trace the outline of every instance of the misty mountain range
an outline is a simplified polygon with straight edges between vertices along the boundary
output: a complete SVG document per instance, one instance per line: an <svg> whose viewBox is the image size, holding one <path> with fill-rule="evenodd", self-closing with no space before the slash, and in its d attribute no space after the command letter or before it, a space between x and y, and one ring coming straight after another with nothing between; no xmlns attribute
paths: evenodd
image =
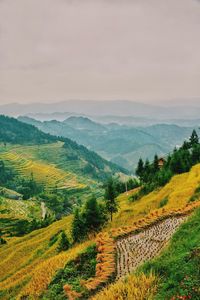
<svg viewBox="0 0 200 300"><path fill-rule="evenodd" d="M39 114L43 113L47 114L62 113L67 113L73 115L82 115L98 117L112 116L127 117L139 117L151 119L161 120L184 119L199 119L200 105L195 99L193 107L192 105L192 100L188 99L188 101L184 100L184 103L190 103L190 105L185 105L163 106L154 105L146 104L130 101L103 101L71 100L55 103L48 104L46 103L19 104L17 103L9 104L0 106L0 113L8 115L17 116L27 114Z"/></svg>
<svg viewBox="0 0 200 300"><path fill-rule="evenodd" d="M44 132L59 136L67 137L79 143L96 152L106 159L107 159L127 169L133 173L140 157L152 160L156 153L160 156L166 155L168 153L176 146L180 146L183 140L188 138L192 131L192 127L181 127L176 125L160 124L144 127L136 127L124 125L120 125L116 123L104 124L95 122L85 117L69 117L65 120L61 122L56 120L46 121L42 122L28 117L19 117L20 121L31 124L35 126Z"/></svg>

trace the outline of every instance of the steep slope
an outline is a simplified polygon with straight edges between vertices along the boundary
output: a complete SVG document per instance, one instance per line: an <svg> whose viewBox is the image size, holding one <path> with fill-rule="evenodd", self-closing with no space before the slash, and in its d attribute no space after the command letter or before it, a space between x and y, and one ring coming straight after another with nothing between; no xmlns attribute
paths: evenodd
<svg viewBox="0 0 200 300"><path fill-rule="evenodd" d="M16 119L7 117L3 115L0 115L0 143L24 144L41 144L52 143L50 142L56 141L56 137L51 136L40 131L35 127L31 125L25 124L21 122Z"/></svg>
<svg viewBox="0 0 200 300"><path fill-rule="evenodd" d="M35 297L44 291L52 280L58 270L62 268L68 261L77 257L80 252L94 241L88 242L75 246L71 249L58 255L56 250L58 239L52 245L51 241L61 230L65 230L69 235L72 217L68 216L44 229L37 230L29 234L22 238L15 238L8 241L8 244L0 248L0 255L1 259L0 268L0 299L9 299L14 298L21 299L25 296L31 295ZM115 214L113 222L108 224L107 228L102 232L102 236L111 231L113 236L121 236L125 235L134 228L141 228L156 221L158 217L161 218L170 214L174 211L175 214L180 212L189 202L200 182L200 165L196 165L190 172L185 174L176 176L163 188L150 194L135 202L131 202L131 197L136 191L136 190L120 195L118 199L120 207L119 213ZM168 195L168 201L163 208L160 202ZM194 205L199 205L199 202L194 202ZM95 286L98 281L98 276L95 282Z"/></svg>

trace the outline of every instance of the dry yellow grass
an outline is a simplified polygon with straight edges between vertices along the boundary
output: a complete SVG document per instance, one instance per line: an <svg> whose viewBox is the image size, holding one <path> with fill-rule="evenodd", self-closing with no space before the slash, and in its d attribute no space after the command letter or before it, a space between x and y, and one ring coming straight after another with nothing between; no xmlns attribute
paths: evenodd
<svg viewBox="0 0 200 300"><path fill-rule="evenodd" d="M52 278L55 275L56 271L64 267L66 263L70 261L75 259L79 254L82 251L92 243L89 241L78 245L71 249L66 252L63 252L47 260L46 260L37 266L32 273L31 279L29 283L24 288L19 295L18 294L17 300L24 299L24 297L29 296L33 299L38 299L39 295L46 289Z"/></svg>
<svg viewBox="0 0 200 300"><path fill-rule="evenodd" d="M100 293L90 299L93 300L144 300L149 299L147 300L153 299L153 295L154 295L156 291L157 281L156 277L153 274L148 277L142 274L141 276L130 275L125 279L124 280L120 280L101 291Z"/></svg>
<svg viewBox="0 0 200 300"><path fill-rule="evenodd" d="M49 248L49 242L50 238L61 230L65 230L69 234L70 230L72 217L70 216L56 222L48 227L43 229L37 230L21 238L12 238L5 246L0 248L0 291L8 289L13 288L18 285L21 280L27 280L30 276L32 271L40 264L44 262L47 258L53 257L57 254L56 249L56 244Z"/></svg>

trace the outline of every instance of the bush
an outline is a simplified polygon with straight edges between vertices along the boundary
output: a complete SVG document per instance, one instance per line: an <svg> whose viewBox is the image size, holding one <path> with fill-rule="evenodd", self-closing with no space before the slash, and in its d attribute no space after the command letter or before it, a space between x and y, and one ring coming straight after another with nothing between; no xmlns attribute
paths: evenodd
<svg viewBox="0 0 200 300"><path fill-rule="evenodd" d="M169 201L168 198L169 197L166 197L160 201L159 208L161 208L167 205L168 201Z"/></svg>

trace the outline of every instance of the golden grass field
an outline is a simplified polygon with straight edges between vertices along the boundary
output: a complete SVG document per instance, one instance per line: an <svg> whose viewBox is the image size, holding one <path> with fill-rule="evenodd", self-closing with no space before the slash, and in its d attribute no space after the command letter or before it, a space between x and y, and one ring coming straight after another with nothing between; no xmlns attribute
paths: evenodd
<svg viewBox="0 0 200 300"><path fill-rule="evenodd" d="M130 275L125 279L118 280L116 283L112 284L107 288L106 288L98 294L91 299L93 300L144 300L146 299L151 300L156 291L157 282L157 278L155 276L151 275L148 277L143 274L139 276L131 275Z"/></svg>
<svg viewBox="0 0 200 300"><path fill-rule="evenodd" d="M93 240L75 246L66 252L59 254L56 253L56 244L50 247L49 242L50 238L60 230L64 230L69 234L72 220L72 216L68 216L44 229L37 230L21 238L13 238L4 246L0 248L0 299L23 299L22 296L31 295L30 299L37 299L39 294L44 291L58 269L62 268L68 260L76 257L80 251L87 247ZM188 173L176 176L163 188L146 196L139 200L134 202L129 202L129 197L137 191L131 191L127 194L123 194L118 197L120 208L119 212L115 214L113 222L106 227L104 231L108 231L113 228L118 228L124 226L132 226L134 222L146 216L155 211L162 211L163 208L159 208L160 202L166 197L168 197L168 202L164 208L166 212L184 207L187 203L200 183L200 164L192 168L192 170ZM135 289L141 290L150 279L148 278L141 281L141 285L136 279L135 283ZM108 299L100 294L98 299ZM112 287L118 289L122 283L120 281L118 286ZM123 297L118 299L124 299Z"/></svg>

